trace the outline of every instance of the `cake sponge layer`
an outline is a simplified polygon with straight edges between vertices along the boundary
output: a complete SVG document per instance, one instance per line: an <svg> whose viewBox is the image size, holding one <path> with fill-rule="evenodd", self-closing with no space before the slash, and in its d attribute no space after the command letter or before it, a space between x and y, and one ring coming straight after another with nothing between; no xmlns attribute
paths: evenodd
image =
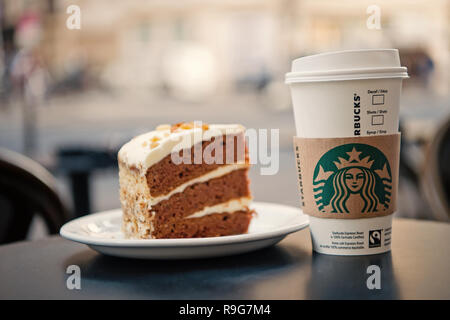
<svg viewBox="0 0 450 320"><path fill-rule="evenodd" d="M251 220L254 212L250 210L244 210L228 213L221 213L213 214L198 218L178 220L160 227L154 230L152 236L154 238L186 238L209 237L223 236L241 234L247 232ZM144 230L148 227L141 222L136 220L124 221L124 230L127 237L136 237L136 234L139 234L139 230ZM151 238L148 234L142 238Z"/></svg>
<svg viewBox="0 0 450 320"><path fill-rule="evenodd" d="M187 163L182 162L177 164L172 161L172 155L168 155L159 162L148 169L146 174L149 190L152 197L156 197L167 193L186 182L225 165L230 164L242 163L243 164L248 163L245 147L245 138L243 133L236 135L223 137L219 151L217 162L209 163L205 163L202 157L196 164L195 153L196 147L201 157L210 145L214 144L215 138L213 138L209 141L205 141L193 146L189 149L182 150L177 152L179 159L186 156ZM216 150L213 150L212 155L216 156Z"/></svg>
<svg viewBox="0 0 450 320"><path fill-rule="evenodd" d="M167 200L159 202L151 208L151 213L156 214L156 218L155 223L164 223L171 219L181 219L189 216L205 208L228 202L228 201L245 197L250 198L250 192L247 181L247 169L236 170L219 178L212 179L202 183L195 184L185 189L182 193L178 193L174 195Z"/></svg>

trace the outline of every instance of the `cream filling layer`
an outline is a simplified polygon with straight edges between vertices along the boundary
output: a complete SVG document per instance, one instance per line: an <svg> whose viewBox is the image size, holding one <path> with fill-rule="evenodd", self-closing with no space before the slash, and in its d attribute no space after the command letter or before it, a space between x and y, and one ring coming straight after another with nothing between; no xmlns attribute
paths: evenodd
<svg viewBox="0 0 450 320"><path fill-rule="evenodd" d="M191 180L179 186L168 193L164 195L157 197L150 197L150 200L148 200L148 207L151 211L152 206L162 201L169 199L174 194L183 192L186 188L194 184L199 183L205 182L209 180L223 176L233 171L249 167L249 164L241 163L243 164L233 164L222 166L216 169L201 176Z"/></svg>
<svg viewBox="0 0 450 320"><path fill-rule="evenodd" d="M252 199L248 197L243 197L238 199L234 199L227 202L212 206L203 208L202 210L194 213L186 217L185 219L198 218L212 214L221 213L231 213L237 211L241 211L247 209L250 204Z"/></svg>

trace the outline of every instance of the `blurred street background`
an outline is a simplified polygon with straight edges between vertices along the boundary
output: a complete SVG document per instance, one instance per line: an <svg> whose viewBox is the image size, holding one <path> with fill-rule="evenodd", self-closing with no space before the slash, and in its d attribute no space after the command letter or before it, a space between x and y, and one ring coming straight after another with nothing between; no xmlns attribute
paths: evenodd
<svg viewBox="0 0 450 320"><path fill-rule="evenodd" d="M403 136L402 165L398 216L444 221L442 209L435 209L434 202L442 195L436 195L434 184L439 172L428 172L427 168L434 157L431 147L450 116L450 0L375 1L355 0L215 0L211 1L189 0L33 0L1 0L0 5L0 147L21 153L37 161L57 177L58 190L72 211L87 210L92 212L119 207L117 170L114 156L120 146L134 136L152 129L158 124L197 120L209 123L241 123L249 128L280 129L280 172L273 176L261 176L257 166L251 170L252 188L255 200L298 206L295 164L292 149L292 137L295 132L289 89L284 83L284 77L293 59L306 55L338 50L368 48L399 48L402 65L407 66L411 78L404 81L401 105L401 127ZM368 28L367 21L373 12L368 8L374 4L380 11L380 29ZM66 22L75 11L68 10L72 4L80 9L80 28L70 29ZM38 237L44 224L36 219L31 237ZM88 201L80 191L87 183Z"/></svg>

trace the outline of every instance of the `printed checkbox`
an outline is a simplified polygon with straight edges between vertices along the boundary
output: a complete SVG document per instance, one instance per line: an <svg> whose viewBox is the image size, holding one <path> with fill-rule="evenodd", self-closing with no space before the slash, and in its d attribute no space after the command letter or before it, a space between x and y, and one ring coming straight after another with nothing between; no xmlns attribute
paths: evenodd
<svg viewBox="0 0 450 320"><path fill-rule="evenodd" d="M383 105L385 102L385 95L383 94L375 94L377 95L372 95L372 105Z"/></svg>
<svg viewBox="0 0 450 320"><path fill-rule="evenodd" d="M384 123L384 115L372 115L372 125L383 125Z"/></svg>

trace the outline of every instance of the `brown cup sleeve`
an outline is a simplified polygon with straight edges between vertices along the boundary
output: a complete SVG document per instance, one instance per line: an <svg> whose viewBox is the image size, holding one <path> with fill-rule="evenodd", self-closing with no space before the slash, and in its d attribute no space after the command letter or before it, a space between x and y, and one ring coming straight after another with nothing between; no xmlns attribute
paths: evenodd
<svg viewBox="0 0 450 320"><path fill-rule="evenodd" d="M321 218L353 219L375 217L390 215L396 210L397 202L398 177L400 145L400 133L395 134L363 137L333 138L306 138L294 137L294 149L298 175L298 181L301 205L304 212L309 215Z"/></svg>

